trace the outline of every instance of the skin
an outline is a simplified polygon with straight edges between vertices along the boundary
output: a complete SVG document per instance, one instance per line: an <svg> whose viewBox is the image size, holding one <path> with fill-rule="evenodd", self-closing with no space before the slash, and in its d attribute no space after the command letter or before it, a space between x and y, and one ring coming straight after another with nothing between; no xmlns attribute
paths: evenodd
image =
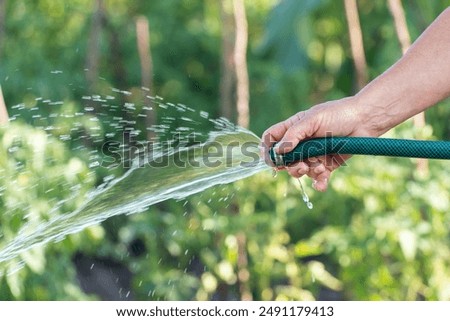
<svg viewBox="0 0 450 321"><path fill-rule="evenodd" d="M330 134L336 136L355 136L378 137L397 125L437 103L450 95L450 6L434 21L416 41L404 56L386 71L371 82L356 95L349 97L316 105L306 111L302 111L283 121L272 126L263 133L262 140L262 152L268 164L274 166L267 156L269 147L278 142L275 151L281 154L291 151L300 141L311 138L322 137ZM314 180L313 187L319 191L326 191L332 170L333 171L351 156L327 155L291 165L280 169L285 169L294 177L309 176Z"/></svg>

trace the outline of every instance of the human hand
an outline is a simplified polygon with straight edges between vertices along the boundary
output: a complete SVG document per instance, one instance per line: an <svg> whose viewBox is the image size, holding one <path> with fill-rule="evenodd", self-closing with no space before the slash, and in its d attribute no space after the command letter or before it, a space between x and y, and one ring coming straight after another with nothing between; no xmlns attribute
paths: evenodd
<svg viewBox="0 0 450 321"><path fill-rule="evenodd" d="M377 136L377 133L371 127L369 123L364 121L364 117L361 112L364 106L359 105L355 97L350 97L342 99L317 105L307 110L298 113L284 121L274 125L265 131L262 137L262 150L263 156L267 164L274 166L268 155L268 150L274 143L278 143L275 148L275 152L279 154L283 154L292 150L300 142L306 139L318 137L325 137L330 135L337 136ZM297 178L306 175L312 178L314 182L313 187L319 191L326 191L331 172L343 164L351 155L326 155L321 157L310 158L302 162L298 162L278 169L286 169L290 175Z"/></svg>

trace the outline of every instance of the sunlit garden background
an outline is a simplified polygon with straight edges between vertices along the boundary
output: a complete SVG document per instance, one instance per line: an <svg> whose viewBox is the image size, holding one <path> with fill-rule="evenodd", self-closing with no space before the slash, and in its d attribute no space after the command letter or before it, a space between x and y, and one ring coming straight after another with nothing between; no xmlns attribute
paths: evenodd
<svg viewBox="0 0 450 321"><path fill-rule="evenodd" d="M10 242L24 225L47 221L50 216L71 212L82 204L84 197L112 174L119 176L127 170L121 166L110 171L98 165L105 141L133 136L135 141L148 139L147 127L173 117L177 125L177 110L149 110L146 95L162 97L166 102L181 103L212 118L224 116L260 135L269 126L315 104L351 95L401 57L405 44L399 41L398 13L406 18L407 33L414 41L450 1L326 0L134 0L0 0L0 82L11 123L0 128L0 249ZM336 300L450 300L450 171L448 162L356 156L334 174L328 192L315 193L308 178L302 179L314 207L309 211L302 199L298 183L283 172L273 179L270 170L228 185L220 185L183 200L166 200L137 214L116 216L63 239L27 251L7 262L0 262L0 300ZM426 112L424 123L409 121L387 135L395 137L450 140L450 103L444 102ZM241 36L249 37L244 61L237 58ZM362 44L350 38L349 28L362 35ZM112 108L102 106L102 97L110 97ZM111 125L121 118L120 127Z"/></svg>

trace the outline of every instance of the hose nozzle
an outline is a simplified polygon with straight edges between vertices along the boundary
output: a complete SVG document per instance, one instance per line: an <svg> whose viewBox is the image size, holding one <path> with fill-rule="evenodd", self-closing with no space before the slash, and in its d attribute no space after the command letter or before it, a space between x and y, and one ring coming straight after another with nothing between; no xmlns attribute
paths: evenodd
<svg viewBox="0 0 450 321"><path fill-rule="evenodd" d="M269 150L269 152L270 158L276 167L280 167L285 165L284 158L283 160L283 155L281 154L276 153L275 148L275 147L277 143L275 143Z"/></svg>

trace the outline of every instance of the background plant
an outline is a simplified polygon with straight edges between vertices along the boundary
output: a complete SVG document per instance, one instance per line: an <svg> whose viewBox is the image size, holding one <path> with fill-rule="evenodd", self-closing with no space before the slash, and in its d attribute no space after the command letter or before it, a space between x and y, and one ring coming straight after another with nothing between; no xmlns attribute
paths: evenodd
<svg viewBox="0 0 450 321"><path fill-rule="evenodd" d="M130 284L112 287L120 299L251 299L450 300L449 197L450 184L448 166L444 161L430 161L428 174L418 173L414 161L384 158L354 157L333 178L328 193L316 193L306 187L315 209L308 210L301 199L298 183L282 173L275 179L267 172L229 185L216 187L182 201L166 201L140 214L115 217L56 243L24 253L16 260L0 265L0 298L12 300L108 299L100 294L87 294L80 281L83 271L78 264L85 258L95 258L94 271L106 266L123 268L131 273ZM0 134L0 248L12 239L20 228L75 209L89 190L100 184L110 174L121 175L121 168L112 171L93 166L105 140L119 138L128 132L126 124L116 122L117 118L135 122L136 139L146 139L145 100L142 96L141 69L136 44L135 18L142 15L148 19L153 70L152 92L166 100L208 112L212 118L222 116L220 92L223 18L219 1L142 1L120 0L98 1L2 0L0 6L5 18L0 20L0 80L12 122ZM343 3L339 1L265 1L246 1L249 41L247 57L250 86L250 129L259 135L270 125L316 103L353 94L356 84ZM374 78L399 58L401 53L386 1L360 1L358 5L369 77ZM408 122L389 134L395 137L449 140L450 136L448 101L426 112L426 128L416 129ZM409 31L413 39L448 5L448 1L404 1ZM175 112L168 110L157 114L157 123L163 123L165 117L178 117ZM110 96L107 108L98 100ZM125 95L111 89L130 92ZM230 118L238 118L234 109ZM24 266L15 271L20 261Z"/></svg>

